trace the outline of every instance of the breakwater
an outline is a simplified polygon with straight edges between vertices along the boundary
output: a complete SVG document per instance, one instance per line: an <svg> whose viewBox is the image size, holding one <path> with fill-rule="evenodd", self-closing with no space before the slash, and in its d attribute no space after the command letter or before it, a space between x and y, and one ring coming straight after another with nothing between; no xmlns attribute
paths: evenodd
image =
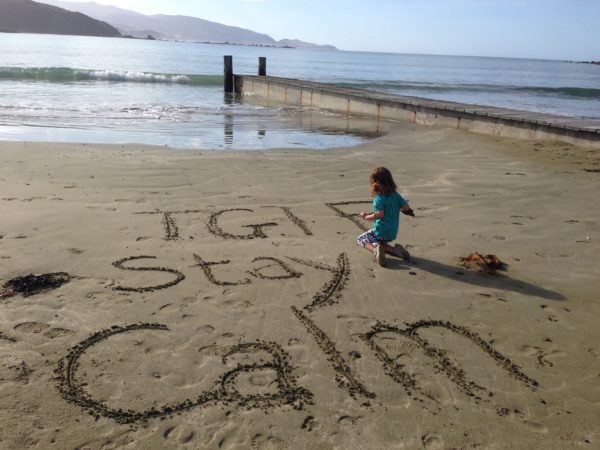
<svg viewBox="0 0 600 450"><path fill-rule="evenodd" d="M271 105L286 105L314 107L355 116L371 117L376 119L448 127L472 132L524 139L556 140L586 147L600 148L600 120L591 120L487 106L474 105L389 94L362 89L341 87L335 85L285 78L266 76L234 75L234 91L244 97L254 97Z"/></svg>

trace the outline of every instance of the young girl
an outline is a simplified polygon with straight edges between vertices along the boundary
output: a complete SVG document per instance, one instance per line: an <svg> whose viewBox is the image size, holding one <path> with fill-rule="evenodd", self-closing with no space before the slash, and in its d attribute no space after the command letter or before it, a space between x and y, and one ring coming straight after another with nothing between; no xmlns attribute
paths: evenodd
<svg viewBox="0 0 600 450"><path fill-rule="evenodd" d="M413 211L406 200L396 191L397 187L389 170L384 167L377 167L371 172L370 179L371 194L374 198L372 205L373 213L360 212L359 216L366 220L374 220L373 228L357 237L357 244L374 253L377 263L382 266L385 264L385 252L407 260L411 257L409 252L398 243L393 248L387 243L396 239L399 226L399 213L415 216Z"/></svg>

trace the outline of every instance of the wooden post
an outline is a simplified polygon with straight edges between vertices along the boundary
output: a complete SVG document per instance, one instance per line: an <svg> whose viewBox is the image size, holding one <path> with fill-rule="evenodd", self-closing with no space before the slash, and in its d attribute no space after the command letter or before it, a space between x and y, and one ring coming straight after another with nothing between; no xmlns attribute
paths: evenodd
<svg viewBox="0 0 600 450"><path fill-rule="evenodd" d="M224 55L224 92L229 93L233 93L234 90L233 69L232 55Z"/></svg>
<svg viewBox="0 0 600 450"><path fill-rule="evenodd" d="M260 76L266 76L266 69L267 61L266 57L259 57L259 61L258 74Z"/></svg>

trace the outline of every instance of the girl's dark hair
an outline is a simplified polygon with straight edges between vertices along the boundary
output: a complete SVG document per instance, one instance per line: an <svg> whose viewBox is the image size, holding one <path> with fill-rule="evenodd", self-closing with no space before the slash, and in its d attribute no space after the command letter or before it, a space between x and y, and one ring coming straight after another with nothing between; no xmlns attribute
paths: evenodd
<svg viewBox="0 0 600 450"><path fill-rule="evenodd" d="M383 167L376 167L372 172L370 176L371 192L372 196L379 195L387 195L391 194L397 190L397 187L393 179L391 172L387 168Z"/></svg>

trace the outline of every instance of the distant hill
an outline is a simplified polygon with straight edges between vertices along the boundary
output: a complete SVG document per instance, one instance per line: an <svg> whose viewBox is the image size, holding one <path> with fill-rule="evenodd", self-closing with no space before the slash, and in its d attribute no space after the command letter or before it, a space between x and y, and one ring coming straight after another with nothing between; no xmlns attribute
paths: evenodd
<svg viewBox="0 0 600 450"><path fill-rule="evenodd" d="M228 43L252 45L302 47L336 49L332 46L322 46L297 40L287 40L277 41L268 35L237 27L225 25L194 17L175 15L146 15L132 11L112 6L101 5L93 2L67 2L59 0L40 0L46 3L70 10L80 12L96 19L110 23L124 35L144 38L149 35L159 39L189 41L193 42Z"/></svg>
<svg viewBox="0 0 600 450"><path fill-rule="evenodd" d="M120 36L120 32L114 27L107 23L96 20L81 13L69 11L53 6L28 0L0 0L0 31L9 32L32 33L113 37Z"/></svg>

